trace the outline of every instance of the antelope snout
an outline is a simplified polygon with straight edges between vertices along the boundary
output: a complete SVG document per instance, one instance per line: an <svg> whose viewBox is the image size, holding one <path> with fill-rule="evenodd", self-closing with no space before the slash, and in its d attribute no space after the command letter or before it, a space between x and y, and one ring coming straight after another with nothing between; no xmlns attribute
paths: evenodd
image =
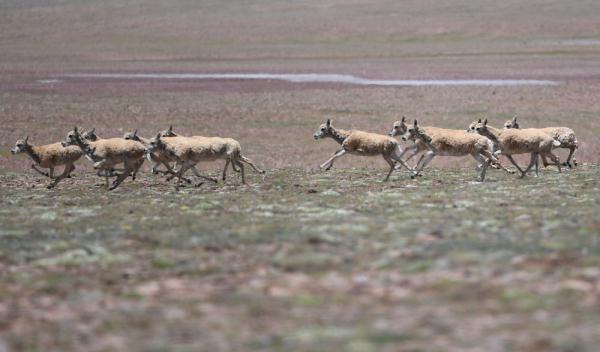
<svg viewBox="0 0 600 352"><path fill-rule="evenodd" d="M10 150L11 154L17 154L17 149L15 148L11 148Z"/></svg>
<svg viewBox="0 0 600 352"><path fill-rule="evenodd" d="M320 137L316 134L313 135L313 136L315 140L318 140L319 138Z"/></svg>
<svg viewBox="0 0 600 352"><path fill-rule="evenodd" d="M152 162L152 158L151 156L152 152L150 150L146 149L144 149L144 156L148 161Z"/></svg>
<svg viewBox="0 0 600 352"><path fill-rule="evenodd" d="M70 145L64 141L61 142L62 147L67 147Z"/></svg>

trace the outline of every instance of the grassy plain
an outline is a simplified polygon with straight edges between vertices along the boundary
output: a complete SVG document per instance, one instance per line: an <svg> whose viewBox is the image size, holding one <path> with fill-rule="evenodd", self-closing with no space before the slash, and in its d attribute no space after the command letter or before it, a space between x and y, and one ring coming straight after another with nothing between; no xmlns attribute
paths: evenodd
<svg viewBox="0 0 600 352"><path fill-rule="evenodd" d="M337 350L360 351L594 351L599 344L600 314L600 119L600 3L593 1L406 1L227 1L20 1L0 1L0 292L0 350L49 351L126 351ZM551 168L537 178L520 179L490 170L486 184L476 183L473 160L438 158L424 177L410 181L402 171L383 184L385 163L377 158L344 157L329 174L315 168L337 149L333 141L313 141L312 132L328 117L336 126L385 133L403 114L424 124L463 129L473 120L486 115L495 126L517 113L524 128L566 124L576 131L581 146L576 155L581 167L559 175ZM8 154L15 140L28 134L36 145L58 141L75 125L95 129L106 138L137 128L146 137L172 123L181 133L230 136L240 140L245 153L268 171L266 175L249 174L250 186L241 186L235 174L226 183L174 191L173 186L147 173L108 194L84 159L77 165L76 176L48 192L45 182L29 169L30 160ZM337 84L297 84L249 81L101 80L67 78L63 75L81 72L226 72L343 73L378 79L550 79L562 82L555 86L487 87L360 87ZM216 176L219 165L207 163L202 169Z"/></svg>

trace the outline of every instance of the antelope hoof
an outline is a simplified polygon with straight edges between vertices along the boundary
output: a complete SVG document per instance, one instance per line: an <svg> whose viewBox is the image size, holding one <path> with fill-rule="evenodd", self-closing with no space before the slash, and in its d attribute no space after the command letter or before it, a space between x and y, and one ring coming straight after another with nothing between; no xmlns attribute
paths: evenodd
<svg viewBox="0 0 600 352"><path fill-rule="evenodd" d="M195 187L199 187L203 185L204 183L205 182L200 182L197 184L193 186Z"/></svg>
<svg viewBox="0 0 600 352"><path fill-rule="evenodd" d="M212 182L217 183L218 183L218 179L214 178L209 178Z"/></svg>

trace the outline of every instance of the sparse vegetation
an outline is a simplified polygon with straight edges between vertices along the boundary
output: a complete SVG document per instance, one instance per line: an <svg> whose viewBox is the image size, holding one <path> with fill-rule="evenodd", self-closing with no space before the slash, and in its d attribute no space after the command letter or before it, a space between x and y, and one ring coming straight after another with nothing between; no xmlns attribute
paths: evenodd
<svg viewBox="0 0 600 352"><path fill-rule="evenodd" d="M105 193L101 178L78 174L71 187L60 187L49 193L40 177L8 173L0 176L0 264L3 271L0 288L3 343L21 349L102 350L191 349L198 346L203 350L271 350L380 349L429 350L442 343L445 350L461 350L467 343L500 352L499 343L526 350L539 341L552 350L575 343L579 350L593 350L598 343L599 308L600 223L596 214L600 208L599 166L584 166L572 172L544 171L540 178L515 179L501 171L491 171L485 184L464 181L473 175L470 169L451 171L430 170L427 177L411 180L399 174L382 183L383 171L360 169L333 170L327 173L285 169L251 177L247 187L235 179L223 184L184 188L179 192L146 172L134 183L125 183L114 193Z"/></svg>
<svg viewBox="0 0 600 352"><path fill-rule="evenodd" d="M600 341L600 127L599 2L490 0L422 1L155 1L11 0L0 2L0 294L0 351L466 351L596 351ZM330 172L316 171L324 156L339 147L332 141L313 141L314 128L329 118L345 128L384 134L403 115L426 126L464 129L470 121L487 118L494 127L517 114L527 127L568 126L578 135L577 167L560 174L554 169L542 169L540 177L519 179L496 170L488 170L485 184L472 182L474 160L436 157L425 176L412 181L401 172L382 183L387 165L381 158L341 158ZM175 191L172 184L142 168L137 178L108 193L88 162L80 160L72 178L47 191L46 179L30 170L30 159L10 155L9 148L26 135L39 145L61 141L73 126L96 130L107 139L138 128L141 135L151 137L171 124L184 135L232 136L267 174L248 174L246 187L238 177ZM83 79L67 75L87 72L190 73L343 73L374 79L545 79L562 82L554 86L484 87L382 87L254 81ZM222 165L201 165L210 176L221 176ZM569 150L556 150L564 161Z"/></svg>

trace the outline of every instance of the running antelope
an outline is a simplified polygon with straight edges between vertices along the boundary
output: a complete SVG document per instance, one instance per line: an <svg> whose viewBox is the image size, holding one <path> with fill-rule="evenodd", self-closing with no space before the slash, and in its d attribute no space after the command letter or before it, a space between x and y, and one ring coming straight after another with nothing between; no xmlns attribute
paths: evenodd
<svg viewBox="0 0 600 352"><path fill-rule="evenodd" d="M468 133L463 130L441 129L443 128L430 129L426 131L418 126L418 121L414 120L413 126L408 129L403 139L414 138L420 140L425 143L429 150L422 156L418 163L417 173L420 173L423 169L436 155L445 156L463 156L470 155L481 164L480 171L478 178L482 183L485 179L486 170L491 163L497 163L497 159L493 154L493 145L492 141L485 137L474 134Z"/></svg>
<svg viewBox="0 0 600 352"><path fill-rule="evenodd" d="M395 160L408 170L413 179L415 175L412 169L401 159L402 151L398 141L389 136L355 130L346 130L334 128L329 118L325 123L321 125L314 135L315 139L331 138L341 145L343 149L337 150L332 157L319 166L328 171L333 165L336 159L346 154L350 154L364 156L374 156L381 155L390 166L390 170L383 181L387 181L395 168Z"/></svg>
<svg viewBox="0 0 600 352"><path fill-rule="evenodd" d="M28 142L29 135L26 138L17 140L15 147L11 149L11 154L25 153L35 162L31 166L34 170L44 176L48 177L53 180L47 187L49 189L53 188L64 178L70 177L70 173L75 169L74 163L82 157L83 153L78 147L63 147L60 142L41 146L34 146ZM64 165L63 173L56 177L54 175L54 167ZM43 168L48 168L49 172L44 172L36 167L37 165Z"/></svg>
<svg viewBox="0 0 600 352"><path fill-rule="evenodd" d="M245 183L244 163L250 165L256 173L265 174L264 170L260 169L248 158L243 155L242 152L240 143L236 140L232 138L198 136L197 136L191 136L190 138L201 140L211 145L214 151L215 156L214 160L223 159L226 161L222 174L222 180L226 181L226 172L230 163L234 171L241 171L242 183ZM172 124L167 130L160 132L161 137L178 137L179 135L173 132Z"/></svg>
<svg viewBox="0 0 600 352"><path fill-rule="evenodd" d="M405 159L405 163L421 152L423 152L428 149L425 143L418 139L410 138L413 143L404 149L400 156L401 157L409 150L413 152ZM401 120L394 122L392 130L387 134L392 137L401 136L405 135L407 130L406 119L403 115ZM435 127L426 126L420 128L426 131L430 129L435 129ZM401 165L398 165L397 168L401 167Z"/></svg>
<svg viewBox="0 0 600 352"><path fill-rule="evenodd" d="M202 175L197 171L195 167L198 162L205 161L212 161L219 158L213 145L204 140L190 137L161 137L161 132L155 137L151 139L145 149L145 155L149 158L150 154L159 150L167 154L171 158L175 160L180 167L173 176L177 178L176 190L179 190L184 173L191 168L197 177L209 180L217 183L217 180ZM197 187L204 183L200 182Z"/></svg>
<svg viewBox="0 0 600 352"><path fill-rule="evenodd" d="M523 178L535 164L535 175L538 176L538 156L546 156L550 158L558 168L561 173L560 161L558 157L551 152L553 148L560 146L560 143L547 134L537 129L515 129L501 130L488 125L486 118L484 121L476 124L475 129L478 133L490 139L498 145L500 153L508 158L511 162L521 173L520 177ZM514 160L511 155L522 154L527 153L531 155L530 162L526 170L522 170Z"/></svg>
<svg viewBox="0 0 600 352"><path fill-rule="evenodd" d="M85 140L92 142L96 142L102 139L95 131L95 128L90 129L92 130L88 130L82 133L81 132L81 137ZM112 168L114 169L107 170L101 169L103 170L98 170L97 175L102 177L107 176L112 177L117 176L115 172L122 171L124 170L122 169ZM131 174L132 180L135 180L137 175L137 170Z"/></svg>
<svg viewBox="0 0 600 352"><path fill-rule="evenodd" d="M120 185L129 174L138 170L143 162L144 152L144 148L140 143L119 138L101 139L97 141L93 142L83 139L76 127L66 135L66 139L62 143L64 147L73 145L77 146L85 153L86 157L94 163L94 168L97 169L105 170L106 185L109 190L113 190ZM109 187L108 175L108 171L114 169L114 165L124 163L124 170Z"/></svg>
<svg viewBox="0 0 600 352"><path fill-rule="evenodd" d="M156 152L151 153L149 161L153 163L151 170L153 174L163 173L164 174L168 173L173 175L175 173L172 168L170 164L172 161L167 154L159 150L154 151ZM149 139L143 138L137 134L137 129L132 132L128 132L124 134L123 138L127 140L131 140L136 141L140 143L145 147L149 144ZM158 170L158 168L161 164L166 167L167 171Z"/></svg>
<svg viewBox="0 0 600 352"><path fill-rule="evenodd" d="M569 154L566 160L563 164L563 166L567 166L573 169L573 165L577 166L577 162L574 158L574 154L579 145L574 131L570 128L566 127L547 127L545 128L540 128L540 130L548 134L562 145L556 148L560 148L569 149ZM520 127L517 121L517 116L515 116L510 120L506 121L504 125L504 129L519 129ZM546 158L542 155L542 161L545 168L548 164ZM574 162L571 164L571 159Z"/></svg>

